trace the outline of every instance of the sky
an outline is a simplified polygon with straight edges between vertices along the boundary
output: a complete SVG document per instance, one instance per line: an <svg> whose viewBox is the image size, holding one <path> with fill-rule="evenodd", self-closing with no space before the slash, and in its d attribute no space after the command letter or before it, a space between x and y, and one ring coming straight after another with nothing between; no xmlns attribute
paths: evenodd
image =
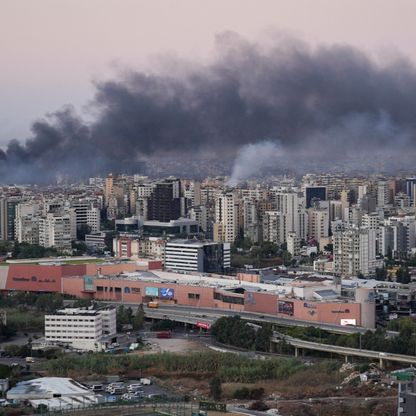
<svg viewBox="0 0 416 416"><path fill-rule="evenodd" d="M166 55L199 62L209 59L214 52L215 35L225 31L234 31L248 39L260 39L270 32L288 33L312 44L346 44L358 47L368 53L383 56L401 53L416 63L416 50L414 20L416 13L416 0L230 0L36 0L0 0L0 146L15 138L23 142L29 136L32 122L70 102L82 114L94 93L93 83L98 80L105 80L126 69L151 71L157 57Z"/></svg>

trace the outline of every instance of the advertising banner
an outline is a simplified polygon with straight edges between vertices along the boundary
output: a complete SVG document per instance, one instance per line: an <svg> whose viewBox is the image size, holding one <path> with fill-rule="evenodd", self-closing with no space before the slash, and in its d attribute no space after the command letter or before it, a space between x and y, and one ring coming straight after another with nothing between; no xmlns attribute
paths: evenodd
<svg viewBox="0 0 416 416"><path fill-rule="evenodd" d="M210 328L210 324L202 322L198 322L197 321L196 326L203 329L208 329Z"/></svg>
<svg viewBox="0 0 416 416"><path fill-rule="evenodd" d="M146 287L145 290L145 295L147 296L154 297L158 297L159 293L159 291L157 287Z"/></svg>
<svg viewBox="0 0 416 416"><path fill-rule="evenodd" d="M90 276L84 276L84 291L94 291L94 277Z"/></svg>
<svg viewBox="0 0 416 416"><path fill-rule="evenodd" d="M340 325L345 326L356 326L356 319L341 319L340 321Z"/></svg>
<svg viewBox="0 0 416 416"><path fill-rule="evenodd" d="M159 291L159 297L162 299L168 299L170 300L174 298L174 289L170 288L160 288Z"/></svg>
<svg viewBox="0 0 416 416"><path fill-rule="evenodd" d="M294 313L294 303L289 301L278 301L278 313L284 314L292 316Z"/></svg>

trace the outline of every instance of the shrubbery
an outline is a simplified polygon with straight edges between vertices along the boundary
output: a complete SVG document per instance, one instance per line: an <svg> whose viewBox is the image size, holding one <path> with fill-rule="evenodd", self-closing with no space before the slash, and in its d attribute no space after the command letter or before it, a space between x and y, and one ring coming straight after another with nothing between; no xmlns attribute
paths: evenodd
<svg viewBox="0 0 416 416"><path fill-rule="evenodd" d="M93 354L76 357L64 356L55 360L51 360L45 363L45 370L52 376L69 376L73 374L83 375L92 374L122 374L135 372L163 377L182 377L199 377L210 378L217 377L223 382L229 382L250 383L265 379L283 379L306 367L301 361L294 359L275 358L267 360L255 360L229 353L205 352L184 355L169 353L155 354L142 356L132 355L123 355Z"/></svg>
<svg viewBox="0 0 416 416"><path fill-rule="evenodd" d="M253 388L251 389L247 387L242 387L237 389L236 389L233 394L233 398L243 400L259 400L263 397L264 393L264 389L262 388Z"/></svg>
<svg viewBox="0 0 416 416"><path fill-rule="evenodd" d="M218 342L250 350L265 351L269 351L271 338L273 334L271 327L266 325L256 329L238 316L232 317L223 317L219 319L212 325L211 330L212 334Z"/></svg>

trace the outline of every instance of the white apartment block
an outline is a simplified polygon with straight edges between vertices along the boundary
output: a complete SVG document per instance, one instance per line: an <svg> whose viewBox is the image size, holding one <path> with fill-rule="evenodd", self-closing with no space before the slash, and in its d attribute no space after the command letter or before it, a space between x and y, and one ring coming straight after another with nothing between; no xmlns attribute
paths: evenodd
<svg viewBox="0 0 416 416"><path fill-rule="evenodd" d="M327 208L308 208L308 238L314 238L319 244L322 239L327 239L329 235L329 214Z"/></svg>
<svg viewBox="0 0 416 416"><path fill-rule="evenodd" d="M207 207L202 205L197 205L199 206L192 206L188 211L188 217L192 220L196 221L201 230L205 232L207 231L208 225L208 216Z"/></svg>
<svg viewBox="0 0 416 416"><path fill-rule="evenodd" d="M45 340L49 343L63 343L76 349L90 351L101 351L105 342L104 336L108 339L116 335L116 311L114 308L102 310L95 310L76 308L67 308L58 311L54 314L45 315Z"/></svg>
<svg viewBox="0 0 416 416"><path fill-rule="evenodd" d="M71 208L73 209L75 216L75 226L78 227L82 225L87 225L91 228L91 232L100 232L100 210L96 207L97 201L89 199L84 199L82 200L75 200L71 201Z"/></svg>
<svg viewBox="0 0 416 416"><path fill-rule="evenodd" d="M379 181L377 184L377 207L384 207L389 204L389 197L390 193L387 181Z"/></svg>
<svg viewBox="0 0 416 416"><path fill-rule="evenodd" d="M41 204L34 202L30 202L20 203L16 205L15 230L15 239L20 243L25 242L31 244L39 244L39 230L38 217L41 212Z"/></svg>
<svg viewBox="0 0 416 416"><path fill-rule="evenodd" d="M334 254L334 272L343 276L355 276L360 273L366 276L375 270L376 260L376 230L360 228L351 228L344 231L338 231L333 234Z"/></svg>
<svg viewBox="0 0 416 416"><path fill-rule="evenodd" d="M216 241L222 242L226 242L233 243L237 237L238 231L238 207L237 203L236 198L233 192L224 192L218 196L218 199L216 200L215 213L215 223L222 224L222 231L221 236L222 239Z"/></svg>
<svg viewBox="0 0 416 416"><path fill-rule="evenodd" d="M298 237L306 240L308 228L308 219L306 210L304 197L297 190L289 189L275 189L272 193L276 210L280 212L284 215L285 227L284 241L286 241L289 232L295 232Z"/></svg>
<svg viewBox="0 0 416 416"><path fill-rule="evenodd" d="M293 233L288 233L287 240L287 251L293 256L299 256L300 254L301 239L295 235L297 234L292 232Z"/></svg>
<svg viewBox="0 0 416 416"><path fill-rule="evenodd" d="M87 225L91 228L91 233L96 233L100 232L101 226L100 212L99 208L93 207L87 211L87 217L86 221Z"/></svg>
<svg viewBox="0 0 416 416"><path fill-rule="evenodd" d="M275 244L280 245L285 242L286 231L285 226L285 216L281 212L277 211L266 211L263 216L263 240L275 243Z"/></svg>
<svg viewBox="0 0 416 416"><path fill-rule="evenodd" d="M243 201L243 224L244 236L249 238L253 242L259 242L259 233L258 220L257 205L255 201L246 197Z"/></svg>
<svg viewBox="0 0 416 416"><path fill-rule="evenodd" d="M26 242L24 243L34 244L39 245L39 221L38 217L24 216L20 216L15 219L15 239L20 243Z"/></svg>
<svg viewBox="0 0 416 416"><path fill-rule="evenodd" d="M72 235L71 230L71 219L69 214L65 215L58 215L50 213L43 218L39 219L39 245L46 247L54 247L61 251L71 251L71 246Z"/></svg>

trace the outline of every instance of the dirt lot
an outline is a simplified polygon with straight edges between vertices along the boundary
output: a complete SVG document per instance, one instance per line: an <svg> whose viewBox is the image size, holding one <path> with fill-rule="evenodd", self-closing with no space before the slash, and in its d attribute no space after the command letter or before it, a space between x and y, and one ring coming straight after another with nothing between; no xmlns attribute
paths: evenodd
<svg viewBox="0 0 416 416"><path fill-rule="evenodd" d="M152 353L157 352L164 352L181 353L185 354L189 352L203 351L207 351L208 347L202 342L197 339L193 338L186 338L182 337L166 339L160 339L153 337L146 339L146 342L151 343L151 348L150 350Z"/></svg>

